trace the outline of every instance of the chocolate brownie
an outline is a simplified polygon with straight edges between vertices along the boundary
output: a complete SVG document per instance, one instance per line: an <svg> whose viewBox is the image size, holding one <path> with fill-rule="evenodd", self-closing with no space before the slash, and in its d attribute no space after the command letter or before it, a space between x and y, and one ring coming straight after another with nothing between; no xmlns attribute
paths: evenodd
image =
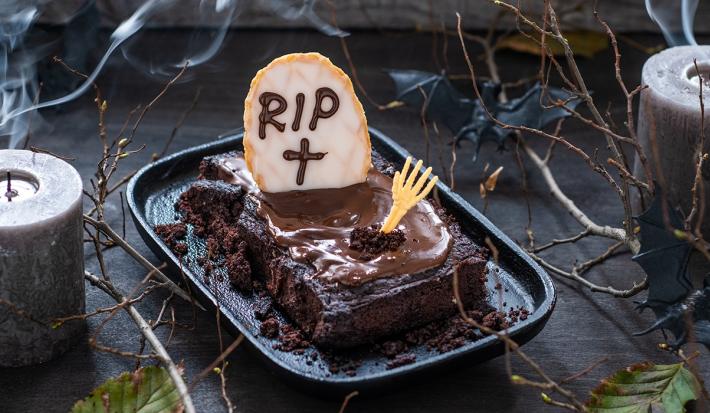
<svg viewBox="0 0 710 413"><path fill-rule="evenodd" d="M421 202L406 215L401 224L404 235L382 241L386 247L374 250L367 234L373 233L371 226L381 221L391 205L391 177L395 169L373 151L373 166L366 183L338 189L316 190L269 194L259 192L250 177L240 154L234 153L205 158L200 168L202 179L222 181L243 188L242 209L233 227L246 248L246 256L251 265L253 277L264 283L275 302L312 341L320 346L344 348L372 342L383 337L450 316L457 311L452 286L454 274L459 277L460 295L466 306L475 306L487 300L486 277L487 252L461 231L458 223L430 200ZM210 186L212 191L222 186Z"/></svg>

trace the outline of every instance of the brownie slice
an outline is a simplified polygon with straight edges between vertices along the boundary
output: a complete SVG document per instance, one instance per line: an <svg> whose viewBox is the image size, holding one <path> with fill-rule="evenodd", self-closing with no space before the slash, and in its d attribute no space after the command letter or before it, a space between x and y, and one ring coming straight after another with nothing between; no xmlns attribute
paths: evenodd
<svg viewBox="0 0 710 413"><path fill-rule="evenodd" d="M291 258L288 249L278 244L271 234L268 223L258 214L258 201L252 193L243 196L241 213L234 225L240 238L245 241L247 255L253 269L252 276L262 281L278 305L316 344L328 347L344 348L372 342L380 338L450 316L457 311L452 286L454 273L458 274L461 299L468 308L484 303L487 297L486 282L487 252L459 230L459 224L442 210L437 211L447 224L453 240L448 256L441 266L420 272L379 278L357 286L350 286L326 281L315 275L316 271L312 265L298 262ZM204 159L200 172L203 179L221 179L218 163L219 156ZM391 176L395 169L380 156L373 152L373 165L382 172Z"/></svg>

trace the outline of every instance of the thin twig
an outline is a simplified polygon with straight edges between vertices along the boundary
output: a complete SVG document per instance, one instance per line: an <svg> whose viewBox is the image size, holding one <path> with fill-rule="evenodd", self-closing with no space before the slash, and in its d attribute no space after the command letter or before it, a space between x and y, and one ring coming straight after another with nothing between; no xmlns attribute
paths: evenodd
<svg viewBox="0 0 710 413"><path fill-rule="evenodd" d="M696 237L702 238L701 229L704 216L705 204L704 183L702 177L702 171L703 163L708 155L703 153L704 149L705 134L704 129L704 121L705 111L703 93L703 88L704 80L697 64L697 60L694 58L694 65L698 79L699 88L700 126L699 139L695 150L696 164L693 186L691 190L692 204L691 210L686 219L685 224L687 231L691 230L694 218L698 217L694 227L694 233Z"/></svg>
<svg viewBox="0 0 710 413"><path fill-rule="evenodd" d="M48 327L49 325L47 322L39 320L34 317L26 311L20 308L15 304L10 301L0 298L0 306L4 306L10 310L11 312L20 317L28 320L38 324L44 327Z"/></svg>
<svg viewBox="0 0 710 413"><path fill-rule="evenodd" d="M135 308L130 304L126 304L123 308L129 315L137 325L141 333L151 345L154 351L167 370L172 380L181 399L185 413L194 413L195 409L193 405L192 400L182 376L182 369L175 364L155 334L152 328ZM110 283L106 283L94 275L87 272L85 276L92 284L101 288L108 294L118 303L128 302L124 296Z"/></svg>
<svg viewBox="0 0 710 413"><path fill-rule="evenodd" d="M349 403L352 398L359 395L359 391L353 391L344 397L344 399L339 410L339 413L344 413Z"/></svg>
<svg viewBox="0 0 710 413"><path fill-rule="evenodd" d="M84 215L84 221L99 230L105 235L126 251L129 255L142 265L149 271L154 271L157 277L166 284L167 288L183 299L195 305L203 310L206 310L187 293L178 286L163 273L138 252L119 235L104 221L98 221L88 215Z"/></svg>
<svg viewBox="0 0 710 413"><path fill-rule="evenodd" d="M627 298L632 297L649 287L648 286L648 282L646 277L639 283L634 282L634 284L631 288L622 290L611 286L601 286L591 282L579 275L574 269L571 271L565 271L546 261L534 253L528 252L531 257L539 263L542 267L555 274L577 282L588 288L593 292L599 292L608 294L620 298Z"/></svg>
<svg viewBox="0 0 710 413"><path fill-rule="evenodd" d="M534 248L529 251L536 253L540 252L549 248L559 245L569 243L573 243L577 241L590 235L592 233L587 229L586 229L576 235L568 238L558 239L554 239L547 243L539 247Z"/></svg>
<svg viewBox="0 0 710 413"><path fill-rule="evenodd" d="M207 367L197 374L190 385L190 389L194 388L196 384L209 374L211 372L213 372L215 367L216 367L232 353L244 340L244 337L241 333L230 345Z"/></svg>
<svg viewBox="0 0 710 413"><path fill-rule="evenodd" d="M610 356L603 356L593 363L584 369L568 377L561 380L559 384L564 384L569 383L575 381L584 376L588 374L595 369L600 365L608 361Z"/></svg>
<svg viewBox="0 0 710 413"><path fill-rule="evenodd" d="M67 156L60 155L45 149L37 147L38 146L30 146L30 151L37 153L47 154L62 160L67 161L72 161L76 160L76 158Z"/></svg>

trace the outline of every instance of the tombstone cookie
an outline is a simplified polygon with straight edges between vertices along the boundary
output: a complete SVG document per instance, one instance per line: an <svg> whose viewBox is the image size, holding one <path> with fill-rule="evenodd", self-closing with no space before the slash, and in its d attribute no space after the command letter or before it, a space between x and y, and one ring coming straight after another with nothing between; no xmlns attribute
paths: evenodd
<svg viewBox="0 0 710 413"><path fill-rule="evenodd" d="M260 189L265 192L279 192L326 188L340 188L359 183L365 182L371 163L371 150L366 118L361 104L355 94L349 77L340 69L332 64L329 59L317 53L294 53L277 58L258 72L253 80L245 102L244 123L244 148L246 164Z"/></svg>

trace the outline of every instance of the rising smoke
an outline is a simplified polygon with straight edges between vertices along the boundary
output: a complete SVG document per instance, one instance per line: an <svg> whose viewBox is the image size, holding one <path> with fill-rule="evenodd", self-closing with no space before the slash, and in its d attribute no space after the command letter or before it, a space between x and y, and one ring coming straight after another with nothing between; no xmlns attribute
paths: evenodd
<svg viewBox="0 0 710 413"><path fill-rule="evenodd" d="M39 2L16 1L2 6L0 13L0 135L9 136L9 147L14 147L21 138L27 134L29 127L30 113L5 119L7 114L11 113L17 109L31 106L37 90L38 84L36 77L35 62L32 53L23 53L24 36L38 15Z"/></svg>
<svg viewBox="0 0 710 413"><path fill-rule="evenodd" d="M696 12L698 7L699 0L645 0L646 9L650 17L660 28L669 46L692 45L697 45L693 32L694 21Z"/></svg>
<svg viewBox="0 0 710 413"><path fill-rule="evenodd" d="M31 117L36 116L38 110L66 103L77 98L87 92L115 51L120 50L125 59L136 68L153 77L165 77L172 76L185 65L192 67L205 63L215 56L220 49L228 30L238 14L238 0L201 0L197 1L163 0L147 0L128 18L117 26L109 38L109 44L98 63L85 81L69 93L57 98L35 103L38 93L37 62L47 54L24 47L24 39L48 0L5 0L0 11L0 142L7 136L9 148L15 148L28 133ZM179 8L191 8L195 28L184 48L173 52L171 56L159 55L158 61L152 57L147 59L135 52L141 48L136 46L137 35L153 19L163 14L170 15L170 11ZM314 11L315 0L268 0L267 5L277 15L289 20L302 19L326 35L347 37L347 33L323 21ZM210 28L203 27L209 21Z"/></svg>

